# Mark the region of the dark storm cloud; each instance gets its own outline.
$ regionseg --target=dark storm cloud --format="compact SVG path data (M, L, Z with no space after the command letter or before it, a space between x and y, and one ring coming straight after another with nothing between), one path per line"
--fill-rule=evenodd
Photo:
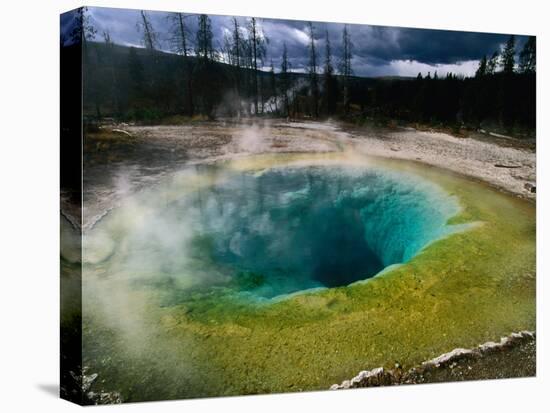
M490 55L501 47L510 35L482 33L360 25L348 25L353 44L353 66L355 74L362 76L401 75L413 75L415 70L424 72L438 70L443 73L448 70L466 74L471 74L475 67L474 63L484 55ZM272 60L276 68L280 67L283 44L286 44L291 65L294 70L304 70L308 61L308 22L287 20L259 19L259 24L268 40L266 65ZM143 44L137 26L140 17L139 10L100 8L89 8L90 20L97 30L99 41L103 31L109 31L114 42L127 45L139 46ZM341 50L343 24L313 22L320 64L324 60L325 40L327 33L330 40L334 57L333 65L337 66ZM170 25L167 12L148 11L147 14L158 34L159 48L169 51ZM214 46L218 48L223 44L223 37L232 27L231 16L211 16L214 36ZM190 39L193 44L197 19L196 15L189 15L186 19L191 34ZM239 17L238 21L243 27L247 25L249 18ZM518 36L518 50L525 41L524 37Z
M410 29L401 29L399 33L399 50L398 52L402 59L413 60L429 64L448 63L455 63L461 61L478 59L485 54L490 54L499 49L499 45L506 41L509 35L480 33L432 30ZM389 57L397 58L395 54Z

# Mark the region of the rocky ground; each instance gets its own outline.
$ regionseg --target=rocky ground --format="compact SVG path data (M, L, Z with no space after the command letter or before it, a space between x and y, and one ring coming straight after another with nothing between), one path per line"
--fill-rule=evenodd
M478 133L473 133L468 137L456 137L445 133L426 131L420 131L410 128L403 128L390 131L368 131L363 135L360 130L350 130L355 147L359 151L370 155L417 161L456 172L474 178L481 180L522 197L534 199L536 194L531 189L527 189L525 185L535 185L536 177L536 160L534 144L520 140L500 138Z
M332 386L332 390L366 387L375 387L385 385L431 383L489 379L532 377L536 376L536 335L532 332L524 331L501 338L500 342L491 342L485 343L473 349L465 349L457 348L434 359L425 362L418 366L407 371L403 371L398 363L391 369L378 368L361 372L353 378Z

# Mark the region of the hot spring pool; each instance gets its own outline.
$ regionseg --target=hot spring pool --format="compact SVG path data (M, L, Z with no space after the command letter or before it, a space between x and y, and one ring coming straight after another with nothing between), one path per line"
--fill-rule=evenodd
M446 224L460 209L457 200L436 185L420 178L381 168L334 165L301 165L270 168L262 171L226 171L223 177L193 190L177 195L178 187L164 187L141 198L118 212L119 217L101 225L97 242L89 242L91 258L97 257L94 248L109 246L114 250L99 256L108 257L116 272L131 273L135 278L148 277L157 285L164 285L172 300L186 289L201 290L212 288L224 288L225 292L258 299L278 297L306 290L343 286L373 277L389 266L407 262L428 244L460 228ZM217 174L214 166L199 169L197 176ZM139 217L128 222L129 217Z
M532 204L447 172L417 164L337 154L288 154L257 156L189 168L126 199L85 233L83 241L82 294L82 331L84 366L98 377L96 391L118 391L126 401L324 389L363 370L400 363L406 369L457 347L469 348L515 331L535 328L535 209ZM68 272L79 255L64 251L64 267Z

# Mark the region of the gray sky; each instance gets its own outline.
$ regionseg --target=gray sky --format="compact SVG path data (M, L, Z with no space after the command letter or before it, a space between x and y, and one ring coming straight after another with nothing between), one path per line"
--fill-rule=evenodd
M415 76L420 72L424 75L429 72L444 75L449 72L471 76L475 71L479 60L484 54L489 56L501 47L510 34L498 34L403 28L366 25L347 25L353 44L353 56L352 65L354 73L359 76ZM258 23L268 40L266 66L272 58L276 71L280 65L283 43L287 45L288 54L293 70L303 71L308 61L308 41L307 22L290 20L258 19ZM90 21L98 33L96 40L102 40L101 32L108 31L113 41L118 44L142 47L143 43L137 25L140 18L139 10L90 7L88 11ZM327 31L331 43L334 65L336 66L341 53L342 34L343 24L314 22L316 42L320 62L324 61L325 39ZM167 18L169 12L146 11L155 30L158 34L159 48L169 51L169 34L170 24ZM224 33L232 28L232 17L210 15L214 37L214 46L219 49L222 44ZM197 24L197 15L189 15L185 20L189 28L191 42L193 42ZM70 30L71 20L67 14L61 18L62 33L67 34ZM520 50L526 40L525 36L517 36L516 48ZM245 27L249 18L238 17L240 24Z

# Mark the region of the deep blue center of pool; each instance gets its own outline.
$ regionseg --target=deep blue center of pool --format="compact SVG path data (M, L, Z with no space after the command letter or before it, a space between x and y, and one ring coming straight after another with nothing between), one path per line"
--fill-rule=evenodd
M432 241L450 232L447 220L458 212L458 206L453 198L436 186L422 179L395 172L358 167L321 166L270 169L262 173L242 172L223 180L218 184L201 189L170 205L163 212L173 224L173 231L185 231L191 235L185 245L185 254L204 261L204 266L198 273L206 277L209 269L227 275L226 288L267 298L312 288L342 286L372 277L389 265L406 262Z

